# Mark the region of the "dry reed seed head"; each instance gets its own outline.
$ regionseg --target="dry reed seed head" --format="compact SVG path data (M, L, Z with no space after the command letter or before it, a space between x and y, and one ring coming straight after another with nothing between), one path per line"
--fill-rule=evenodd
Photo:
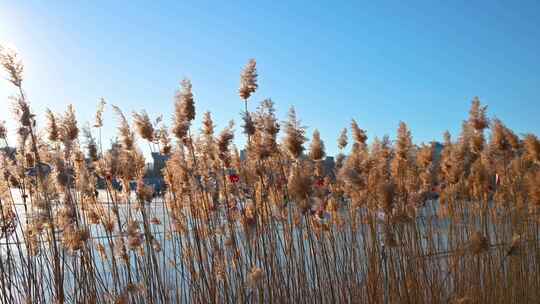
M61 208L58 211L55 216L55 220L58 227L62 229L66 229L70 226L72 226L76 223L77 219L76 211L74 207L69 205L66 205Z
M316 128L313 133L312 141L311 142L310 146L309 157L313 160L318 161L323 160L321 159L325 157L325 151L324 142L321 140L319 131Z
M418 150L416 159L421 168L425 169L429 167L432 164L434 156L434 147L431 145L428 146L424 144L422 144L419 150Z
M86 142L85 142L88 153L88 155L91 161L97 161L98 159L98 152L97 145L94 138L92 134L89 126L85 126L82 130L84 137Z
M365 181L364 177L361 173L361 168L356 167L353 160L353 154L346 159L344 164L340 170L338 176L339 180L344 182L345 185L354 191L363 189L365 185Z
M117 176L119 169L120 146L115 140L112 144L110 149L104 153L100 160L96 165L96 171L99 176L105 179L109 183L111 183L113 179Z
M153 126L149 116L145 110L144 110L140 112L142 113L133 112L133 122L136 129L140 137L150 142L154 142L154 126Z
M136 250L140 248L143 242L143 235L140 231L138 222L132 220L128 222L126 233L127 233L127 244L129 249L132 250Z
M373 160L373 165L381 171L387 171L387 167L389 162L392 157L392 151L389 137L386 135L380 140L379 138L375 137L371 146L370 151L370 158L372 162ZM387 174L382 174L385 175Z
M502 122L502 121L498 119L494 119L492 123L491 131L490 146L495 152L501 153L510 152L514 146L518 146L519 139L509 130L506 127Z
M57 122L57 120L54 114L51 110L47 108L46 111L47 126L48 132L48 140L52 142L55 142L59 140L59 128Z
M357 122L353 119L351 123L351 127L353 138L354 139L356 144L360 145L360 147L364 147L366 146L366 142L368 138L365 131L358 126Z
M96 143L92 141L93 142L88 143L87 147L88 151L88 155L91 161L97 161L99 157L98 155L98 151Z
M135 139L128 122L126 118L120 108L112 104L113 111L117 114L119 121L119 125L118 129L120 137L120 141L121 145L124 150L134 150Z
M267 141L263 133L259 131L256 131L248 145L249 157L254 156L256 159L261 160L265 159L271 156L271 152L268 148L270 147L265 143Z
M478 97L474 97L471 103L471 107L469 113L469 118L468 122L476 131L481 132L489 126L489 121L486 114L487 110L487 106L482 106Z
M347 128L343 128L341 132L339 137L338 138L338 147L341 151L342 150L346 147L348 143Z
M468 153L470 151L466 150L470 148L472 138L476 132L472 127L467 121L463 121L461 126L461 130L460 135L458 140L458 144Z
M165 155L170 155L172 147L171 146L171 139L170 139L168 130L166 126L162 126L157 132L159 140L161 150L160 152Z
M490 246L489 241L481 232L477 231L475 231L471 236L469 242L469 248L472 254L479 254L485 252L489 249Z
M8 81L17 87L21 87L23 79L24 66L22 62L17 53L13 50L0 47L0 63L8 74Z
M239 95L243 100L247 100L258 88L257 79L256 60L251 58L244 68L241 74L240 81Z
M483 134L479 133L477 133L473 135L470 140L470 146L471 150L474 154L479 155L483 152L485 143L485 140Z
M190 122L195 118L195 110L194 97L192 91L192 82L188 79L183 79L181 82L181 87L180 91L176 94L176 103L178 104L179 110L183 118Z
M111 163L110 173L115 172L115 175L111 174L107 177L112 182L114 177L117 181L121 181L123 185L121 186L128 186L128 188L123 188L124 192L129 191L129 182L134 179L138 178L139 173L139 168L140 164L138 164L139 158L137 151L121 150L118 154L114 161L116 163Z
M101 128L103 125L103 113L105 109L106 102L104 98L100 98L100 100L98 104L97 109L95 116L95 120L94 125L95 128Z
M16 116L17 116L21 126L26 127L30 127L33 125L34 121L34 114L32 114L30 108L29 104L20 97L14 97L13 111Z
M288 187L289 193L294 200L296 204L301 204L308 200L309 197L312 190L312 181L310 176L299 165L295 165L291 170L288 180Z
M217 145L219 154L219 158L225 163L225 167L229 167L231 158L230 153L230 145L234 137L234 122L230 120L228 127L222 130L217 139Z
M259 107L258 116L260 122L259 124L261 129L263 129L265 133L275 136L280 130L280 126L278 122L275 113L276 109L275 111L274 102L269 98L262 101Z
M72 142L77 139L79 132L74 107L70 104L64 114L61 118L60 129L60 137L64 143L68 142Z
M526 134L523 141L525 149L525 155L526 159L527 159L533 162L533 163L540 164L540 142L537 136L533 134Z
M285 124L285 135L284 144L287 150L292 158L297 159L301 156L304 150L304 144L306 140L305 133L305 127L301 126L301 122L297 119L296 114L294 107L291 107L288 116L288 120Z
M400 122L399 125L397 138L396 149L396 156L401 159L405 160L409 158L409 155L413 146L411 133L407 126L405 122Z
M275 115L274 102L270 99L265 99L260 104L257 111L254 116L255 132L253 139L252 148L259 159L265 159L278 152L278 145L276 141L277 135L280 130L280 126Z
M505 130L505 136L507 141L514 152L520 151L522 144L518 136L511 130L507 128Z
M175 111L174 116L173 127L172 131L178 140L184 141L189 131L191 123L195 116L195 108L194 104L193 95L191 91L192 88L190 80L184 79L181 83L181 90L176 94L175 101Z
M497 119L494 119L491 130L491 133L490 144L492 148L493 149L497 151L505 150L506 149L508 145L505 140L504 132L503 128L504 128L501 121Z
M138 198L140 202L148 202L146 203L152 202L154 195L154 188L151 186L144 183L143 179L139 179L137 182L137 188L136 193Z
M202 120L202 125L201 132L204 136L213 137L215 127L211 116L211 112L207 111L208 112L204 112Z
M490 184L490 178L488 173L483 163L479 158L473 164L471 168L470 176L470 185L477 199L480 199L482 194L488 191Z
M232 158L231 163L232 161L232 167L236 169L236 170L240 170L242 165L242 161L241 157L240 152L236 146L236 145L233 144L232 149Z
M448 130L443 133L443 146L446 147L451 145L452 143L451 133Z
M54 156L53 160L54 168L55 182L57 187L61 189L66 189L67 186L68 188L70 178L69 171L68 173L69 168L67 167L63 158L60 154L58 154Z
M243 123L242 127L243 129L243 133L247 135L248 136L252 136L255 134L256 130L255 123L252 118L249 112L242 112L242 117Z
M231 120L226 128L219 134L217 142L218 149L220 153L228 153L229 151L229 147L231 143L234 138L234 122Z
M12 205L5 204L0 211L2 214L0 218L0 237L5 238L9 238L16 230L18 226L18 219L17 215L14 210Z
M344 154L340 153L336 156L335 168L339 170L339 169L343 167L344 162L346 158L346 156Z

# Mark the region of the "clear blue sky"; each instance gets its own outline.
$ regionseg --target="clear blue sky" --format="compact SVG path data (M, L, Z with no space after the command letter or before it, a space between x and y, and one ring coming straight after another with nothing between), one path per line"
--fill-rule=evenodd
M400 120L407 122L412 130L415 142L438 140L447 128L455 135L467 113L472 96L478 95L489 107L489 115L498 117L518 133L531 132L540 134L540 8L539 1L377 1L344 3L255 1L238 2L230 1L176 1L155 3L130 1L87 1L0 1L0 41L16 46L26 64L26 89L35 111L42 115L46 105L55 111L62 111L68 103L76 104L80 122L92 119L98 98L102 96L126 111L147 109L150 114L163 113L168 122L173 108L172 97L182 77L192 78L198 114L210 109L220 129L231 118L238 124L242 105L237 93L240 71L249 58L254 57L258 62L260 88L252 100L259 101L269 96L277 103L279 117L283 119L289 106L294 105L310 135L315 126L319 129L331 155L337 150L335 140L341 128L348 126L351 118L355 118L371 138L388 134L393 137ZM5 81L0 84L0 103L6 104L11 91ZM11 120L9 111L0 111L0 120ZM112 130L115 125L109 110L107 128ZM244 140L237 126L238 144ZM255 101L249 107L255 109Z

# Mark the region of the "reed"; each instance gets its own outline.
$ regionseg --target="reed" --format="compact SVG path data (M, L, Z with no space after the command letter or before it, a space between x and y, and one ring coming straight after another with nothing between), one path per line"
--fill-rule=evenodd
M196 100L190 80L183 80L175 97L173 120L169 129L160 117L153 120L145 111L133 112L132 125L119 107L111 106L118 119L118 140L104 151L101 131L106 102L99 100L95 123L80 129L73 105L61 114L46 111L47 126L41 130L24 89L24 66L16 54L2 48L1 63L17 93L12 98L14 118L18 122L16 150L3 149L0 155L0 302L5 303L469 303L534 303L540 296L539 216L540 196L540 141L533 133L519 137L500 120L488 118L487 108L476 97L456 141L446 132L441 151L436 143L414 145L412 133L404 121L399 123L396 140L375 138L368 146L368 135L355 120L338 137L339 153L335 165L325 165L326 147L317 129L308 144L307 131L292 107L286 121L279 122L271 99L263 100L254 113L248 111L248 100L258 88L256 62L252 58L241 73L239 95L244 104L242 116L244 133L248 138L242 154L234 144L234 122L217 132L210 112L205 112L199 132L193 127ZM146 165L139 144L143 144L169 158L160 174L166 182L166 191L160 193L145 183ZM0 141L9 148L6 126L1 122Z

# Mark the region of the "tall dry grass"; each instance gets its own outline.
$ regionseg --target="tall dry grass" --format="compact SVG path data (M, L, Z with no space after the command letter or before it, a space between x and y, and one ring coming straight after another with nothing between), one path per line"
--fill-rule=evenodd
M367 132L355 121L337 137L340 152L333 167L325 166L325 145L316 129L308 146L307 131L292 108L285 122L278 121L272 100L266 99L251 113L247 106L258 87L255 60L250 60L241 75L239 95L244 104L243 129L247 139L245 158L233 144L234 122L217 133L210 112L204 114L201 130L197 132L192 124L195 117L195 97L190 80L184 80L175 98L172 128L166 127L160 117L154 121L144 112L133 113L131 123L119 107L112 106L118 118L118 140L109 149L102 148L101 131L106 101L100 101L93 127L80 128L72 105L62 114L46 111L47 127L39 128L23 86L23 66L16 54L3 51L1 61L10 83L18 90L13 99L15 120L19 122L16 143L9 143L5 126L0 123L0 138L5 146L16 145L16 152L5 150L0 159L1 244L0 267L0 298L2 303L437 303L536 303L540 297L540 254L538 238L540 195L540 140L533 134L518 136L498 119L488 119L486 107L475 98L457 141L445 133L443 150L438 154L436 143L415 145L406 123L400 122L395 142L386 137L367 144ZM170 157L162 173L168 186L164 196L155 196L154 189L144 183L145 160L137 144L148 144L151 150ZM96 196L99 180L105 181L104 191ZM129 190L132 181L137 183L136 191Z

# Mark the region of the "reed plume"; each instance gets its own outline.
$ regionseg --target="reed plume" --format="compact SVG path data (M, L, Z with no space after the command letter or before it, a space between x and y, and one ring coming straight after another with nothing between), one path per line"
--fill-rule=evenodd
M175 110L173 122L173 134L176 136L178 140L183 140L186 136L190 127L192 121L195 117L195 112L194 99L192 91L192 85L190 80L184 79L181 83L181 89L177 93L175 99Z
M250 59L244 68L241 74L240 81L239 95L243 100L247 101L252 94L256 91L258 87L257 80L257 76L256 63L255 59Z
M230 151L230 144L234 138L234 134L233 130L234 126L234 122L230 121L227 127L221 131L217 139L217 145L219 153L218 155L220 160L223 162L225 168L230 167L231 158Z
M341 151L342 150L346 147L348 143L347 128L343 128L338 138L338 147Z
M257 111L254 116L254 125L255 129L253 133L254 137L253 143L251 145L253 152L257 155L258 159L264 159L269 157L278 152L277 134L280 132L280 126L275 115L274 102L270 99L264 99L261 103Z
M98 104L97 109L95 116L95 121L94 126L95 128L99 128L103 127L103 115L105 108L106 102L104 98L100 98L100 100Z
M356 145L360 148L365 148L366 144L367 138L366 132L358 126L357 122L353 119L351 123L351 127L353 138L355 141L355 145Z
M301 156L304 150L305 149L303 145L306 141L305 132L305 127L301 126L301 122L297 119L296 114L294 107L290 107L288 115L288 120L285 124L285 135L284 144L287 150L293 159L297 159Z
M147 112L143 110L139 113L135 112L133 112L133 123L140 137L150 142L153 142L155 133L154 127Z
M54 142L58 141L59 139L59 128L56 117L53 112L49 109L46 109L47 125L48 133L48 137L49 141Z
M8 81L12 83L15 87L19 88L23 87L22 86L24 67L22 61L19 57L17 53L13 50L6 48L0 46L0 63L4 69L8 74Z
M70 104L64 114L61 118L60 129L60 136L61 140L65 143L67 142L71 142L77 139L79 133L79 129L77 125L77 121L74 107Z
M134 149L135 139L134 134L130 127L127 119L120 108L114 105L112 105L113 110L116 114L119 120L119 124L118 129L120 137L120 141L123 149L130 151Z
M324 142L321 140L319 131L316 128L313 133L313 134L310 146L309 156L312 160L317 161L323 160L321 159L325 157L326 154L325 151Z

